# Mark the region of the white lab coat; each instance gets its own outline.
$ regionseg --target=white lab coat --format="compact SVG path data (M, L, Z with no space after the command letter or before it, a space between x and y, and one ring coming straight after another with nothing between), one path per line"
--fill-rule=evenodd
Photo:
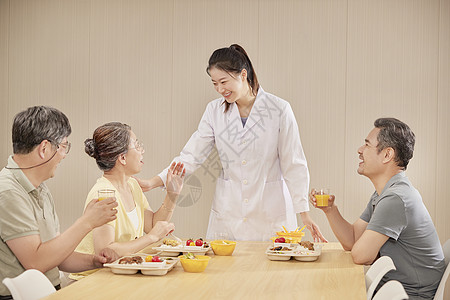
M249 117L244 127L243 126L236 103L231 104L228 112L224 113L225 106L223 97L208 103L197 130L191 137L178 157L172 161L183 161L188 174L193 173L207 158L215 144L218 150L222 166L221 173L217 179L215 195L212 205L206 239L215 239L215 233L227 233L230 239L239 240L267 240L284 226L291 230L297 228L297 220L295 214L309 210L308 202L309 176L306 159L301 144L297 122L289 103L284 100L266 92L260 87ZM165 184L168 168L159 174Z

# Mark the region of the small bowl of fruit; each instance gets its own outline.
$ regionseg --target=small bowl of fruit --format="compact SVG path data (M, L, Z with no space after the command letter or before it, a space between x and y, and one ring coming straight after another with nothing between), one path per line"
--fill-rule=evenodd
M236 241L220 240L215 240L210 243L213 251L216 255L228 256L232 255L236 245Z
M190 253L183 255L179 256L180 261L183 268L185 272L189 272L198 273L203 272L206 268L208 264L211 257L203 255L195 255L191 253Z

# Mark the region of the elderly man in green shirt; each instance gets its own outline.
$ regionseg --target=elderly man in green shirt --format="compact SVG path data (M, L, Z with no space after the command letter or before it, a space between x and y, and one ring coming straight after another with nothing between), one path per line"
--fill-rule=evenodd
M48 188L44 182L54 176L57 167L69 152L71 145L67 139L71 132L71 127L68 119L63 113L54 108L42 106L34 106L21 112L15 116L12 129L13 151L14 155L9 157L7 166L0 171L0 250L0 299L12 299L9 290L1 282L6 277L15 277L27 269L36 269L44 272L55 287L60 286L59 269L68 272L78 272L90 269L102 267L103 263L109 262L116 258L116 254L111 249L105 249L98 255L91 255L74 252L76 247L85 235L93 229L115 219L117 203L113 197L103 201L93 200L86 208L83 215L69 228L61 234L54 201Z

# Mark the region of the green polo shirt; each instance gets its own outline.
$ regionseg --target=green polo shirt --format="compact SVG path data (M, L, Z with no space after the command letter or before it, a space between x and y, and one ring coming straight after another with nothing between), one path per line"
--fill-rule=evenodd
M0 295L10 295L9 290L1 282L6 277L16 277L25 270L13 253L6 244L6 241L30 235L39 235L42 243L55 238L60 229L53 199L48 187L43 183L36 188L31 183L25 175L20 169L11 169L3 168L0 173L0 267ZM60 284L59 271L56 267L44 273L54 285ZM7 167L13 168L17 168L18 166L10 155Z

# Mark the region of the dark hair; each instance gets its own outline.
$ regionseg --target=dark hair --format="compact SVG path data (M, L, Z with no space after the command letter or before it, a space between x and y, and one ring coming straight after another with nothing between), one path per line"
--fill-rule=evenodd
M94 131L93 138L85 140L85 151L87 154L95 159L98 166L102 171L110 171L115 165L119 155L127 152L130 141L130 134L131 126L118 122L110 122L99 127Z
M63 139L71 134L71 127L68 119L64 113L52 107L46 106L33 106L17 114L14 119L12 129L13 154L28 154L45 139L54 144L60 143Z
M388 147L393 148L396 154L395 161L399 167L402 167L405 171L409 162L409 161L413 156L414 147L415 143L415 136L411 129L410 129L408 125L395 118L379 118L374 122L374 126L380 129L380 131L377 138L378 142L377 148L379 152Z
M213 68L218 68L216 69L222 70L232 75L240 73L243 69L247 69L247 81L251 89L253 95L256 96L259 88L259 83L255 72L251 62L245 50L238 44L234 44L227 48L221 48L214 51L209 60L207 69L206 70L209 76L210 75L209 71ZM227 112L229 108L230 104L224 100L225 106L225 112Z

